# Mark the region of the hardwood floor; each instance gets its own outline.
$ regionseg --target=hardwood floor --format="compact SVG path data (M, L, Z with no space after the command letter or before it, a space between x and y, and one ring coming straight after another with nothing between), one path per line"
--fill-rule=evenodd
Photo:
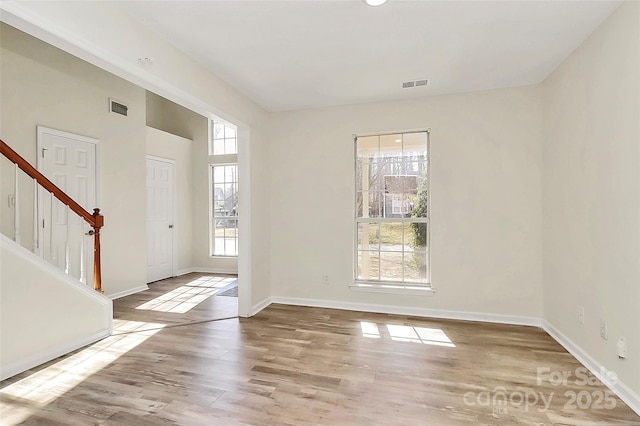
M198 289L218 285L192 273L188 276L151 284L151 290L116 301L114 308L118 324L114 336L1 383L1 424L50 425L508 425L640 425L640 418L600 383L581 384L582 366L550 337L538 328L443 320L280 305L272 305L251 319L213 319L235 315L236 298L212 296L196 304ZM556 381L564 371L570 374L564 384ZM162 311L138 309L142 304Z

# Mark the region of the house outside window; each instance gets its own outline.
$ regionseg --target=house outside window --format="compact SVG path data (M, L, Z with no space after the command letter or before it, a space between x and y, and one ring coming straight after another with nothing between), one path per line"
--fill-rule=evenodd
M355 166L356 190L355 205L356 215L355 282L389 286L429 286L429 163L429 133L425 131L355 137L356 162Z
M212 134L209 150L211 161L209 168L210 196L210 256L215 257L238 257L238 175L237 152L237 128L231 124L214 119L211 126Z

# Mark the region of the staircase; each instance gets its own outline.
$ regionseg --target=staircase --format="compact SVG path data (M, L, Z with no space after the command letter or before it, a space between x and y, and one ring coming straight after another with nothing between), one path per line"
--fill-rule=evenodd
M49 180L4 142L0 139L0 170L2 174L1 200L8 200L13 213L13 226L7 226L7 214L3 219L3 233L0 239L0 381L110 335L112 330L112 301L103 295L100 262L100 232L105 220L97 208L91 214ZM53 224L53 217L43 218L37 204L49 199L49 211L64 211L62 217L66 217L66 225L71 223L72 214L82 219L92 230L87 233L93 235L93 280L86 279L84 238L70 238L73 232L84 232L67 225L63 262L52 262L54 256L47 257L40 225L44 219ZM68 247L72 241L80 241L81 247ZM77 276L73 276L73 271L78 271ZM9 183L13 175L13 186ZM57 265L63 265L62 271Z

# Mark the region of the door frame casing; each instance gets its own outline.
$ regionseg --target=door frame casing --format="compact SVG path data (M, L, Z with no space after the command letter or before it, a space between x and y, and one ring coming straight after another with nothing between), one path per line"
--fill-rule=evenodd
M172 205L171 209L173 229L171 256L172 258L171 277L177 276L177 255L178 251L177 242L177 231L178 227L177 224L178 220L177 211L177 199L176 176L176 160L152 155L146 155L145 160L145 167L147 167L148 160L171 164L172 168L172 183L171 181L172 189L171 193L172 199ZM147 200L145 200L146 209L148 209ZM149 211L145 211L146 216ZM148 240L148 235L146 237Z

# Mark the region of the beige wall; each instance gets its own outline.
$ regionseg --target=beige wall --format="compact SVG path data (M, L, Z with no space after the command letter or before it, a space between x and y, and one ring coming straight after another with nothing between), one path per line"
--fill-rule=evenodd
M101 191L98 205L106 218L102 234L102 253L103 287L106 294L114 294L144 285L146 276L145 178L145 93L142 89L2 23L0 27L0 103L2 107L0 137L31 163L36 165L36 125L42 125L52 128L99 139L101 158ZM108 112L108 97L112 97L130 106L128 118ZM11 235L13 213L4 201L1 205L3 234ZM31 215L23 223L24 244L31 244ZM2 200L6 200L9 190L3 185ZM3 183L12 180L3 174ZM23 207L26 216L31 210Z
M0 335L2 339L0 347L0 380L6 378L107 336L111 333L112 315L112 301L87 286L80 286L63 273L4 236L0 236ZM21 285L14 285L17 281Z
M271 199L271 285L273 296L459 311L540 318L542 314L541 275L541 128L540 92L538 87L520 88L283 113L273 114L269 161L272 165L269 195ZM432 296L421 296L354 292L348 287L353 281L354 235L354 183L353 134L397 131L431 128L431 182L432 204L431 251L432 283L437 292ZM322 275L329 275L329 285L322 285Z
M613 371L640 396L640 208L640 2L626 2L611 15L543 84L544 102L543 177L544 318L609 370ZM615 343L622 335L628 339L629 355L625 361L616 357ZM600 320L608 323L609 340L602 340L599 335ZM585 308L584 326L577 321L578 305Z

